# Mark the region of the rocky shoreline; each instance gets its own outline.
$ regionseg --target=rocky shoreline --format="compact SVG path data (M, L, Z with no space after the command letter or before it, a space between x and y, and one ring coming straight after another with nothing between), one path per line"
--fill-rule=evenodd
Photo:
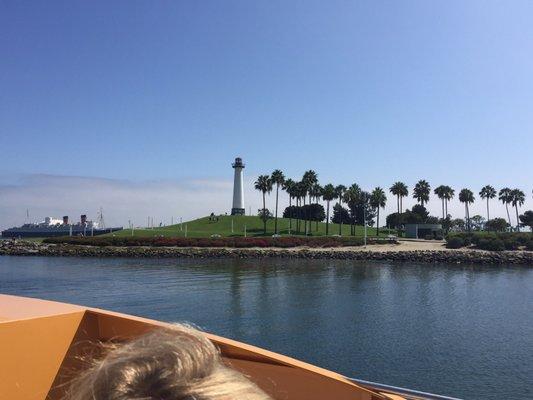
M301 259L375 260L407 262L412 261L434 263L438 262L474 264L520 264L533 267L533 252L523 251L510 251L494 252L475 250L393 250L379 251L371 247L366 248L350 247L329 249L319 248L293 248L289 249L277 248L191 248L169 247L104 247L58 244L45 244L33 242L22 242L0 241L0 255L23 256L103 257L163 258L238 258L243 259L266 258Z

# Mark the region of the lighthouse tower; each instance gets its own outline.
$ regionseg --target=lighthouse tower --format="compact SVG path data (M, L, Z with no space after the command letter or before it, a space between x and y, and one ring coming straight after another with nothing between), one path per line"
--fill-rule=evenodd
M232 165L234 169L234 178L233 201L231 215L244 215L245 213L244 203L243 182L243 170L245 166L241 158L237 157Z

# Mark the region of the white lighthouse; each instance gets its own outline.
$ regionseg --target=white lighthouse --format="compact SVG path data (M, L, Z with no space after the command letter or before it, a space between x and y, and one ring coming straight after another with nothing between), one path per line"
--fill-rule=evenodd
M243 182L243 170L245 166L241 158L237 157L232 165L234 169L234 178L233 201L231 215L244 215L245 213L244 203Z

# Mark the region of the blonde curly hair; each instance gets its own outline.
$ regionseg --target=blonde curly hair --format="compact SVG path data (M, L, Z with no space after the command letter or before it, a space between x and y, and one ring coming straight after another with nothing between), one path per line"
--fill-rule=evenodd
M223 363L218 349L205 335L190 326L177 325L173 328L159 329L121 345L109 345L103 358L93 362L91 367L71 383L67 391L65 400L251 400L266 400L271 398L243 375L227 366Z

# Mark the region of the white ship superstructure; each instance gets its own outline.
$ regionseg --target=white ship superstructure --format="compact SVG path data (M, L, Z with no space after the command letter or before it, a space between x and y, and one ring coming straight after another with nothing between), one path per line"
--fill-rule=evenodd
M60 219L53 217L45 217L44 220L37 223L28 223L21 226L12 228L2 231L2 237L39 237L62 236L93 236L120 230L124 229L121 227L106 228L96 221L88 220L86 215L82 214L79 221L75 223L70 223L68 215ZM103 220L103 216L99 216L99 220Z

